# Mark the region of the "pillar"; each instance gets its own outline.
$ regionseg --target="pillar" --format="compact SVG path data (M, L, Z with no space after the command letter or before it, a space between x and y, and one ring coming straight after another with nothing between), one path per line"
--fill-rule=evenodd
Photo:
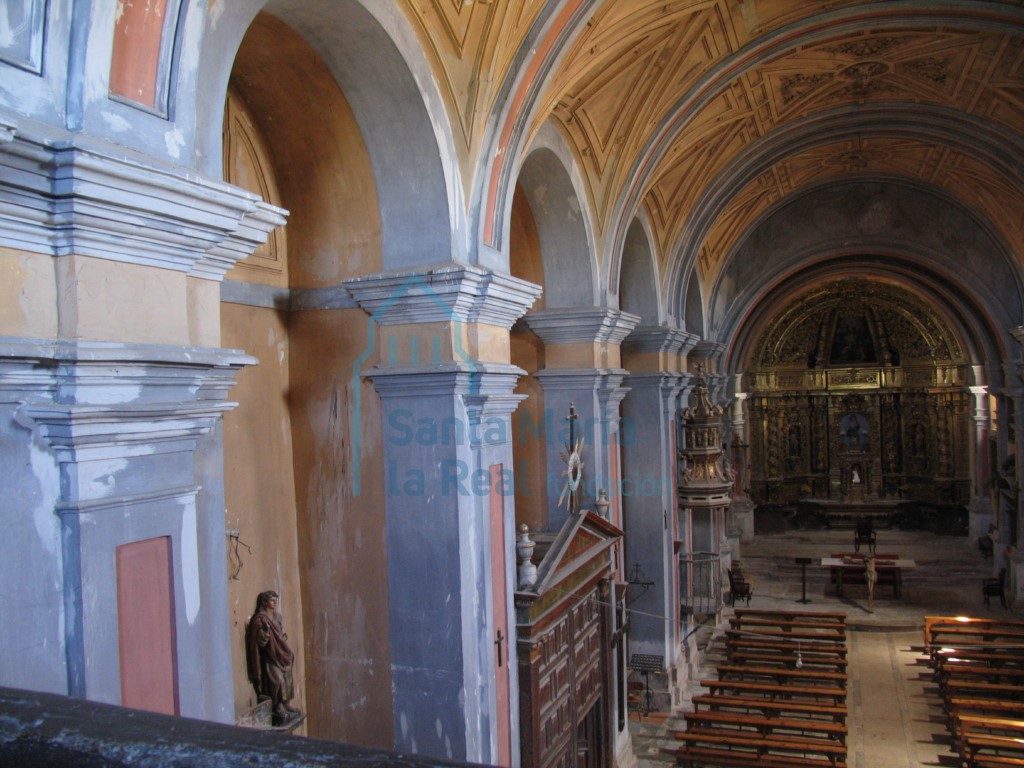
M679 653L679 616L676 495L676 469L677 397L689 375L680 370L681 356L685 355L697 340L696 336L677 329L658 327L644 327L633 330L623 344L623 362L631 372L627 380L630 390L623 403L623 500L626 555L625 560L625 579L634 582L634 575L645 577L650 583L632 583L627 594L630 610L630 652L662 656L668 670L676 665Z
M531 283L475 267L453 264L439 268L358 278L345 283L355 300L371 315L371 335L378 364L366 372L381 397L385 497L388 602L394 729L397 750L461 761L497 764L503 743L511 742L513 764L519 761L515 666L507 663L514 623L511 595L515 585L514 479L512 475L511 414L521 398L512 392L523 371L509 364L509 328L541 292ZM501 584L494 584L495 557L503 557ZM507 671L508 692L503 703L498 675ZM495 531L491 526L495 504L500 513Z
M548 438L546 442L545 486L549 502L549 530L558 530L569 514L564 500L558 505L565 484L563 455L569 443L568 415L572 405L577 415L576 442L581 439L584 468L579 506L593 508L601 489L606 490L611 506L611 522L621 527L620 453L617 439L620 419L619 406L627 390L622 386L627 373L621 366L621 343L638 321L638 317L616 310L593 307L557 309L529 313L526 318L529 328L544 341L546 367L536 373L544 394L544 429Z

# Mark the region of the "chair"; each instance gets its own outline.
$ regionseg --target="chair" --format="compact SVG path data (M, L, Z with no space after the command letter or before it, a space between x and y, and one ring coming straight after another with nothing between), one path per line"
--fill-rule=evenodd
M730 604L735 607L737 599L745 599L748 607L752 596L752 586L739 567L734 566L728 570L728 575L730 590Z
M983 580L982 587L984 603L986 608L990 608L990 597L998 597L1003 608L1007 607L1005 592L1006 567L999 570L998 577L987 578Z
M875 553L876 541L876 536L871 519L867 518L860 518L856 524L854 544L855 551L859 552L861 544L866 544L872 553Z

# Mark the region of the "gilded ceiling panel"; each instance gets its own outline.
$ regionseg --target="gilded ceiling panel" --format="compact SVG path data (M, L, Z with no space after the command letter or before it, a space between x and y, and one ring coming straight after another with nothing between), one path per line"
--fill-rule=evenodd
M951 328L930 303L902 287L871 280L846 279L820 285L799 296L772 317L770 324L761 330L759 343L752 348L759 351L754 366L764 369L797 366L828 365L828 356L820 353L833 347L833 336L837 331L837 321L843 317L864 316L878 348L886 351L887 363L903 364L941 360L963 361L964 350Z
M563 54L535 108L533 131L550 118L560 123L577 152L600 229L635 180L636 165L685 95L733 54L783 28L817 16L822 29L841 10L861 5L865 22L855 34L791 48L755 63L700 103L700 108L678 116L675 139L648 174L645 199L664 255L676 244L712 184L727 184L739 154L768 135L783 139L792 121L824 112L881 103L921 104L955 110L1018 132L1024 124L1024 41L989 28L957 29L945 15L942 26L928 32L918 24L880 29L872 23L872 4L857 0L608 0L594 4L594 12ZM901 176L935 183L995 220L1006 238L1024 253L1019 204L999 206L998 201L1022 197L1010 179L993 179L993 172L964 155L941 148L878 138L866 127L863 140L838 142L794 156L739 190L698 249L704 277L717 273L720 262L759 215L803 186L851 174ZM547 5L541 0L405 0L419 27L465 141L464 174L468 174L499 89L520 55L529 31ZM949 11L971 14L969 4Z

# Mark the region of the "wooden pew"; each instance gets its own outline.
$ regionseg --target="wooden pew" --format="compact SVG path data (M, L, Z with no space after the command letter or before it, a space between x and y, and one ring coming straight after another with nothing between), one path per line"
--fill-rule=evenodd
M963 736L959 744L962 760L972 768L995 765L1006 766L1024 766L1024 742L1018 737L1008 736L990 735L979 733L968 733Z
M832 641L818 642L814 640L803 640L797 641L789 639L778 640L742 633L733 633L727 630L725 638L727 653L739 650L746 651L754 651L769 650L781 652L795 652L798 648L803 652L813 652L820 655L831 654L838 658L846 659L847 655L847 648L845 643Z
M724 664L718 666L719 679L730 679L757 680L762 679L773 680L779 685L797 684L802 685L820 684L845 688L847 684L847 676L845 672L824 671L816 669L812 669Z
M847 725L824 720L810 718L767 716L760 714L752 714L706 710L686 713L687 731L719 732L734 731L738 733L755 733L761 736L816 738L831 740L846 745Z
M939 657L934 666L937 678L940 682L950 676L960 674L967 677L983 677L993 682L1013 682L1024 683L1024 668L1018 663L991 664L988 660L953 657Z
M829 701L834 705L845 705L847 695L845 688L823 685L781 685L770 682L754 682L747 680L738 680L706 679L700 681L700 685L715 694L731 692L748 696L759 695L768 700L783 699L819 701Z
M962 646L937 646L933 648L930 657L930 662L934 668L950 659L962 662L984 663L994 666L1024 667L1024 648L1016 649L1010 648L1006 649L985 644Z
M682 743L676 753L678 763L686 768L711 765L731 767L774 768L846 768L846 746L824 740L790 738L762 737L747 733L735 735L722 733L694 732L687 731L676 733L676 739Z
M840 612L822 612L802 610L770 609L759 609L739 608L734 611L736 617L744 618L748 617L755 618L782 618L788 620L809 620L821 622L828 621L844 624L848 614Z
M930 652L935 648L945 645L956 646L973 644L977 645L1024 646L1024 622L1008 620L982 619L963 617L932 617L925 617L925 646Z
M996 718L977 715L965 715L956 719L954 734L957 748L962 759L966 761L973 759L971 744L972 739L976 737L982 737L1011 738L1018 742L1017 748L1020 752L1019 758L1024 758L1024 720L1017 720L1009 718Z
M947 699L960 698L999 698L1015 700L1024 700L1024 689L1021 685L1009 683L993 683L982 680L969 679L958 677L951 677L945 682L943 693Z
M844 658L839 658L833 655L823 655L795 650L789 653L771 652L760 653L737 650L727 654L730 663L739 665L750 663L761 666L780 665L790 668L795 668L798 662L805 667L830 669L836 671L845 672L849 662Z
M931 628L936 625L943 624L958 626L980 628L986 628L991 626L1024 629L1024 621L998 618L986 618L959 616L949 616L929 615L924 618L924 636L927 645L929 640Z
M694 710L758 712L767 717L776 717L785 715L809 718L824 718L843 725L847 717L847 709L845 705L828 704L814 701L775 698L769 699L757 695L746 696L718 693L696 695L691 699Z
M787 636L795 630L802 633L820 633L827 636L845 637L845 625L832 621L819 621L808 619L795 619L733 616L729 621L730 625L733 629L759 633L762 629L779 630Z
M731 626L725 630L727 641L730 635L737 637L745 637L753 641L768 641L777 642L790 641L826 643L832 643L836 645L845 645L845 635L841 636L835 633L829 633L799 630L785 630L776 628L762 627L755 629L739 629Z
M1024 700L992 699L957 697L952 697L946 701L946 705L951 717L957 717L961 715L983 715L1006 718L1024 719Z

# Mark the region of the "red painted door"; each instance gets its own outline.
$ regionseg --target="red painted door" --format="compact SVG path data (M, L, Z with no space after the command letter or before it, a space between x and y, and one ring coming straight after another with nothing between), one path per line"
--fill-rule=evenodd
M171 541L169 537L160 537L119 546L116 551L118 627L122 706L169 714L179 714L177 682L175 630L171 557Z
M511 766L511 720L509 667L514 646L514 638L510 638L507 616L508 602L506 575L506 550L504 516L503 464L490 465L490 518L492 575L491 579L494 611L494 628L497 711L497 766Z

